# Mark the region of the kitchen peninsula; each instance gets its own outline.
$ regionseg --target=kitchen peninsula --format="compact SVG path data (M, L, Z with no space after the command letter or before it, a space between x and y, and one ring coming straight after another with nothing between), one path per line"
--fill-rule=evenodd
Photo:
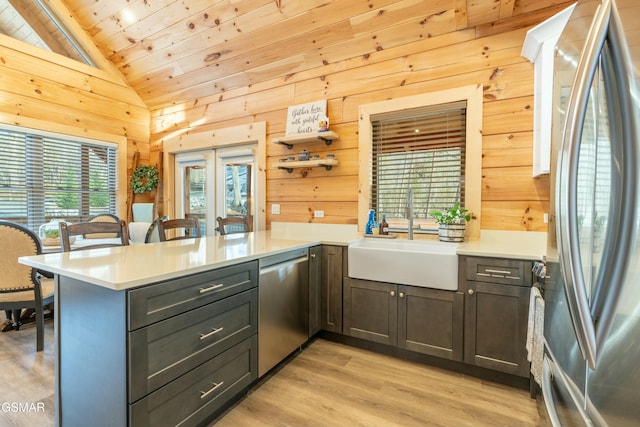
M56 424L67 426L85 425L88 419L94 426L156 425L160 420L175 423L186 420L188 425L198 425L257 379L257 329L258 259L318 245L321 240L295 240L276 237L269 231L209 237L130 246L51 254L22 258L20 262L55 274L56 286ZM224 380L211 382L212 375Z

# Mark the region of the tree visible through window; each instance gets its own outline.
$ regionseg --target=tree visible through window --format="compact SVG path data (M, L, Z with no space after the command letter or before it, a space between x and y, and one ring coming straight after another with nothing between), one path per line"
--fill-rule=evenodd
M373 145L372 150L372 175L371 208L376 210L378 220L385 214L391 228L407 229L407 191L411 188L413 199L412 209L415 225L423 229L436 229L435 222L428 213L433 210L446 210L459 201L464 207L464 201L466 126L466 102L458 102L407 111L400 111L372 120Z
M23 224L36 231L40 225L54 219L60 219L73 222L86 219L91 216L102 213L116 213L116 148L109 145L22 132L14 130L0 129L0 142L3 148L3 154L0 158L0 218Z

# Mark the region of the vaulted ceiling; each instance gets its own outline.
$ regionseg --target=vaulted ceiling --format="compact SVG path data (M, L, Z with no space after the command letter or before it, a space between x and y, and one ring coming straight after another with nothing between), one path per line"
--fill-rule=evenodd
M445 33L510 20L516 22L519 16L541 10L552 9L567 2L556 0L61 0L103 53L119 70L151 110L260 83L264 81L332 63Z

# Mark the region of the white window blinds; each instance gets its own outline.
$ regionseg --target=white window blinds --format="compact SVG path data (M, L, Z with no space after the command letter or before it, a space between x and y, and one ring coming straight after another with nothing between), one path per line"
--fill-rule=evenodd
M93 215L104 213L115 214L117 185L116 172L116 147L109 145L103 145L86 141L81 141L0 128L0 145L2 152L0 159L0 219L21 223L36 231L40 225L54 219L60 219L72 222L84 220Z
M378 219L385 215L392 228L406 228L406 191L411 187L413 195L413 214L415 222L422 228L435 228L435 223L429 216L429 211L436 210L442 211L451 207L458 201L464 206L464 187L466 124L466 102L458 102L402 112L399 118L396 113L387 117L376 117L372 124L373 137L372 158L372 193L371 208L376 210Z

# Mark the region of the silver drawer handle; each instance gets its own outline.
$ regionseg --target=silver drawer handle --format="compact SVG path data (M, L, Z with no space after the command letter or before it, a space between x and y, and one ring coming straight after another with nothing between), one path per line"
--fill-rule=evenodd
M511 271L500 270L486 269L485 271L490 273L507 274L511 274Z
M219 327L221 328L214 328L211 332L204 334L200 334L200 340L203 340L223 330L223 327Z
M491 275L487 273L482 273L478 272L477 274L476 272L477 276L483 276L490 277Z
M213 387L207 391L200 391L200 398L202 399L206 398L206 397L217 389L224 384L224 381L222 381L218 383L212 383L213 385Z
M218 285L213 285L207 288L200 288L199 291L200 294L206 293L220 288L224 286L224 284L216 284Z

